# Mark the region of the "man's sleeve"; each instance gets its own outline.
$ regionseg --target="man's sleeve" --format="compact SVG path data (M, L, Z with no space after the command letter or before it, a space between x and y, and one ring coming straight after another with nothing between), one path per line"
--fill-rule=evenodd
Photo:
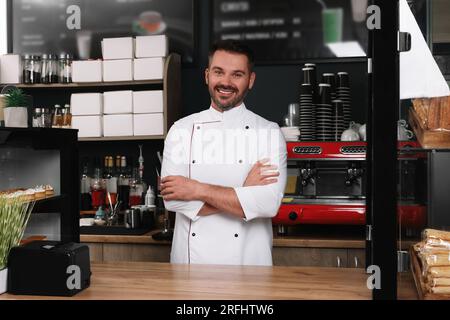
M169 176L180 176L189 177L189 163L191 130L183 129L176 125L173 125L168 134L165 141L162 165L161 174L162 178ZM195 221L199 218L197 215L205 203L201 201L181 201L175 200L173 201L164 201L165 207L167 210L183 214L190 219Z
M245 220L248 221L258 218L273 218L277 213L284 195L287 178L287 158L286 143L284 138L278 125L273 125L271 128L269 147L268 152L270 160L270 164L278 166L279 175L277 183L263 186L238 187L234 188L245 215Z

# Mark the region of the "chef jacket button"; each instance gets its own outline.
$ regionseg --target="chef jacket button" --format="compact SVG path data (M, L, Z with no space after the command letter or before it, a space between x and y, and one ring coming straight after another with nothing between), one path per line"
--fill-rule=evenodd
M202 128L199 126L197 126L197 129L200 130Z
M196 233L192 233L192 236L195 237L196 235Z
M247 126L244 128L248 130L248 129L251 127Z
M239 163L242 164L243 162L243 160L239 160Z
M194 164L197 162L194 160L191 162Z
M236 234L234 235L235 237L236 238L240 235Z

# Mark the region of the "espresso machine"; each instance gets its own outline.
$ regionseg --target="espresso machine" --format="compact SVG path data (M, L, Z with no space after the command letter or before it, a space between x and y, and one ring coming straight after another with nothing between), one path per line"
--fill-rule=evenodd
M366 142L307 142L288 142L287 183L285 191L285 195L277 216L273 218L273 224L278 227L278 235L286 234L286 226L301 225L366 225L366 152L367 146ZM426 155L411 152L399 154L398 171L399 175L398 194L398 217L401 227L407 229L419 229L426 224ZM414 142L399 142L399 148L412 148L417 147Z

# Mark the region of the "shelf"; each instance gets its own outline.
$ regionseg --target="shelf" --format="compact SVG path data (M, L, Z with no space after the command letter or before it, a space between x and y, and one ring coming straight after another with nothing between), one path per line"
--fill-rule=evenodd
M42 199L36 200L32 213L44 212L47 213L56 212L60 212L62 211L62 207L61 202L66 199L66 195L54 195L56 196L52 196Z
M159 84L163 84L165 80L161 79L156 80L132 81L110 82L83 83L58 84L33 84L29 85L27 84L21 84L13 85L19 88L34 89L32 88L47 89L54 89L59 88L63 89L70 88L95 87L123 86L140 85ZM1 87L6 85L0 85Z
M157 136L136 136L116 137L110 137L90 138L79 138L78 141L81 142L91 142L112 141L129 141L150 140L163 140L167 137L164 135L159 135Z

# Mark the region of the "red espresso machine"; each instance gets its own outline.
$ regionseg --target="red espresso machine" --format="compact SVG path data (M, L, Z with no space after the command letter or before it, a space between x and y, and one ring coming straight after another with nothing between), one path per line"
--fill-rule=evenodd
M366 225L366 217L366 142L287 142L288 155L287 184L283 201L278 213L273 219L273 224L278 226L278 235L286 234L286 226L301 225ZM426 155L414 152L399 153L398 170L398 217L400 226L410 233L420 229L426 224ZM416 142L406 141L399 143L399 149L404 150L420 147Z

